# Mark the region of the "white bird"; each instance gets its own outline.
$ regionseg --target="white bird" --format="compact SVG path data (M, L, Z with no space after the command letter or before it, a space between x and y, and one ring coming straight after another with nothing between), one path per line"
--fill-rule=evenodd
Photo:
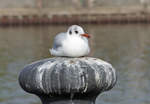
M88 38L90 38L90 36L84 32L83 28L77 25L73 25L71 26L70 26L68 30L66 31L68 32L63 33L59 33L54 39L54 41L52 49L50 49L50 51L51 55L55 56L59 56L74 57L78 57L85 56L89 54L90 50L88 42Z

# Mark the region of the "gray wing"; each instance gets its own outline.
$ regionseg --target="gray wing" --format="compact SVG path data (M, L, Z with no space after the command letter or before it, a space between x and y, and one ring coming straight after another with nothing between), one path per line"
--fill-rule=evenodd
M66 34L64 33L58 33L60 34L56 35L55 39L54 37L53 49L57 50L58 48L62 46L62 41L66 38Z

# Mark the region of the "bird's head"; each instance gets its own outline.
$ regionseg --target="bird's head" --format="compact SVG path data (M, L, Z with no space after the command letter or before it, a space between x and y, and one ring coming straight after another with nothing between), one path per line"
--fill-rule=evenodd
M85 38L90 38L90 35L85 33L82 27L77 25L72 25L72 27L71 25L67 31L67 35L71 36L71 35L75 36L79 36Z

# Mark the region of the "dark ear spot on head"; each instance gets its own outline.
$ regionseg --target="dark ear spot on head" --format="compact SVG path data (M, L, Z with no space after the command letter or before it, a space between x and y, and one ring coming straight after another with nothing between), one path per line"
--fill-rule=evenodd
M78 34L78 31L76 29L75 33Z
M69 32L70 36L72 33L71 29Z

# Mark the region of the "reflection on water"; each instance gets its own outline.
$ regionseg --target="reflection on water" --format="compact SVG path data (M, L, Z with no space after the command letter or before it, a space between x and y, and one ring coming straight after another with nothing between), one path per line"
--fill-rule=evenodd
M131 103L136 104L149 104L150 102L149 95L150 97L150 70L150 63L149 65L150 59L150 26L148 25L103 25L105 26L99 25L82 25L88 33L92 34L92 37L90 41L92 49L91 56L100 58L113 64L117 71L118 77L118 81L116 85L112 90L105 93L101 94L97 100L97 104L127 104ZM52 45L52 40L53 42L54 35L62 31L66 31L69 26L42 26L38 27L28 27L0 28L0 104L39 104L41 103L39 99L33 95L24 92L19 86L17 80L18 75L21 69L27 64L40 59L51 57L48 50Z

